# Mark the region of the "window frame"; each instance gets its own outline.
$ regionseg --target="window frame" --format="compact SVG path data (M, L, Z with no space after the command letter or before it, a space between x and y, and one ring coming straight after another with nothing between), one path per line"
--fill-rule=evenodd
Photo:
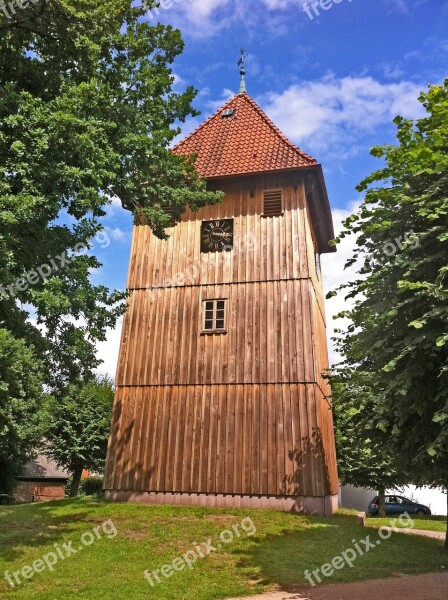
M227 314L228 310L227 305L228 298L207 298L202 300L202 329L201 333L206 335L219 334L223 334L227 333ZM211 322L212 327L207 327L207 322ZM208 304L213 304L212 308L208 308ZM222 327L217 326L222 320ZM219 303L224 303L221 309ZM210 316L210 311L212 312L211 319Z

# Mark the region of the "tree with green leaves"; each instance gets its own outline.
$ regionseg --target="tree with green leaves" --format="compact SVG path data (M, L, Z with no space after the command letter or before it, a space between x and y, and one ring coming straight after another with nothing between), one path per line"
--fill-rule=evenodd
M9 494L15 485L15 478L33 456L33 451L40 442L42 434L42 421L40 411L42 396L42 385L43 379L42 366L33 351L29 349L23 340L16 340L6 329L0 329L0 493Z
M386 436L379 428L372 427L371 414L374 404L374 391L370 385L372 378L370 374L350 370L346 371L334 369L329 376L332 387L332 401L338 469L339 477L342 484L363 488L369 488L378 492L379 502L378 516L385 517L385 489L397 489L402 485L409 482L409 475L398 472L395 457L386 450Z
M373 426L385 433L385 451L393 453L403 468L411 473L415 483L441 487L448 490L448 121L448 79L444 84L432 86L419 97L428 115L415 121L396 117L398 145L372 148L372 155L384 160L384 166L365 179L357 189L367 194L358 212L347 219L342 236L357 235L357 247L352 260L361 264L359 276L343 288L355 305L344 313L351 321L350 328L338 336L339 351L345 358L344 367L353 373L366 372L372 375L371 385L375 391L370 419Z
M160 237L172 217L179 218L187 205L194 209L220 199L220 193L208 193L204 182L198 178L192 161L171 154L169 146L187 116L196 114L191 105L196 93L191 87L180 93L173 92L172 63L184 48L180 33L165 25L150 26L142 21L152 2L137 6L129 0L35 0L22 9L0 14L0 328L9 331L12 344L21 340L41 358L45 383L53 393L65 397L67 387L91 376L98 363L95 347L123 311L123 294L92 283L90 274L101 265L91 250L95 236L100 232L104 208L114 196L133 212L138 222L146 221ZM17 447L17 456L10 455L11 474L26 454ZM30 385L25 368L15 373L25 378L16 387L27 391ZM7 423L11 415L5 403L0 408L0 419ZM27 400L32 415L36 391Z
M188 204L193 210L222 198L220 193L207 191L205 182L197 176L192 159L175 156L169 147L187 116L197 114L191 105L196 91L190 87L180 93L173 91L174 77L171 65L184 48L180 32L164 25L149 26L143 19L152 2L138 6L129 0L38 0L8 16L0 12L0 213L0 325L34 346L43 358L47 384L62 391L66 385L90 376L98 361L94 349L123 310L123 295L91 283L90 273L101 265L93 254L79 251L92 245L92 240L101 228L100 220L111 197L116 197L133 212L138 223L148 223L156 235L164 237L169 220L179 218Z
M68 387L65 394L57 398L47 397L45 411L45 426L46 453L54 459L58 465L68 470L72 475L72 481L70 491L70 496L77 496L83 470L102 471L105 462L112 411L114 392L112 381L106 377L98 377Z

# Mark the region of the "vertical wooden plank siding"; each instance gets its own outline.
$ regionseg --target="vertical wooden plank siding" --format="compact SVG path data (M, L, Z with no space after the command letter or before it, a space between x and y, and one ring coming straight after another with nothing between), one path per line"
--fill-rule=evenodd
M201 209L197 214L187 211L181 222L169 230L169 240L158 240L145 225L135 226L127 286L132 291L124 321L116 381L117 387L105 475L105 489L125 491L286 496L325 496L337 494L337 477L328 384L321 374L328 365L321 277L315 271L312 225L302 180L286 185L281 177L260 177L254 197L237 181L224 185L226 196L222 204ZM234 248L233 252L200 253L200 222L218 218L234 218ZM203 300L226 298L226 333L203 335ZM284 214L274 217L263 217L263 190L283 188Z

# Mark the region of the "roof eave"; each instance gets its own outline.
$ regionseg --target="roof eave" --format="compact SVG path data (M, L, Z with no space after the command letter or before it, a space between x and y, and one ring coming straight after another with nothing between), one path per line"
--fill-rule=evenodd
M337 252L337 248L334 246L330 246L329 242L335 239L334 228L332 214L322 166L321 164L318 164L313 167L316 172L319 188L318 200L324 222L324 234L323 245L319 252L324 253L332 253Z
M229 179L242 178L250 176L260 176L281 174L285 174L307 170L317 166L317 163L295 167L279 168L264 170L248 171L244 172L230 173L222 175L201 176L208 181L212 181Z

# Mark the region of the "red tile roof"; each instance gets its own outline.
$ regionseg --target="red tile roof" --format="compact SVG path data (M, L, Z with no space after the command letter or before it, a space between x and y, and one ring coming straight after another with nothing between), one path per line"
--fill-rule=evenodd
M248 94L239 94L230 100L198 128L175 147L172 151L180 155L197 155L196 167L201 177L208 178L292 169L316 165L316 160L306 154L286 138ZM235 110L231 116L223 117L223 111Z

